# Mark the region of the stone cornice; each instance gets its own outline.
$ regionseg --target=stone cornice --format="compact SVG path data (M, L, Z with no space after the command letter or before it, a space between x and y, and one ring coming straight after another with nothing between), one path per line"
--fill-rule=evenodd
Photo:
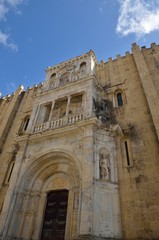
M96 58L95 54L93 50L90 50L90 51L86 53L76 57L63 62L58 64L54 66L50 66L46 68L46 72L59 69L70 65L71 64L77 62L75 61L83 60L84 62L85 58L88 58L86 57L91 56L97 65L98 63L98 62Z
M67 83L67 84L60 86L59 86L55 88L44 90L43 90L37 94L37 97L43 96L43 95L56 92L59 91L60 91L66 88L69 88L69 86L79 85L80 83L80 85L85 82L85 83L91 80L95 80L96 79L95 74L94 76L93 74L88 76L81 78L83 79L80 79L73 81Z

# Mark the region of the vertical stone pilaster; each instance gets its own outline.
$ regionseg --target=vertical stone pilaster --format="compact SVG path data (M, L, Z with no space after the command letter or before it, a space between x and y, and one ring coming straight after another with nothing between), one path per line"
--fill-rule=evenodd
M155 104L159 102L159 98L157 94L153 80L150 74L149 70L147 66L143 55L138 45L137 44L133 44L132 47L132 51L133 55L138 71L141 81L145 94L145 96L147 100L149 108L153 121L157 135L159 141L159 115L158 104Z
M39 111L38 105L37 102L34 106L33 111L31 115L31 116L28 127L27 128L26 132L29 133L31 132L36 122ZM36 115L36 119L35 117Z
M12 125L12 123L14 119L16 112L20 104L20 95L23 90L23 86L20 86L15 93L11 101L11 102L8 107L2 120L0 130L0 153L2 150L2 148L5 141L10 128Z
M37 104L35 104L33 111L34 115L33 113L30 121L30 124L33 132L34 127L37 123L39 114L40 113L40 109L41 107L39 103ZM28 132L29 130L29 125L28 127Z
M91 85L90 88L86 93L85 98L85 114L87 117L88 118L92 117L93 111L93 99L92 92L93 90Z
M43 211L39 211L39 209L45 209L45 207L47 199L47 194L43 192L43 193L40 194L38 198L37 196L36 214L36 217L34 222L34 226L36 226L36 228L35 228L33 233L32 236L33 239L40 239L40 236L42 231L43 217L44 213Z
M24 159L25 150L27 142L28 141L22 143L23 147L21 145L21 149L18 152L16 156L15 164L14 167L10 181L10 183L5 199L1 215L1 217L2 215L0 227L1 225L3 230L3 235L8 234L8 233L10 226L11 219L12 219L16 201L17 197L17 191L16 189L18 184L18 180L21 168L23 157ZM4 226L4 230L3 228Z
M71 96L68 96L67 106L66 111L66 116L68 116L69 112L70 103L71 99Z
M84 135L84 145L83 164L82 183L81 202L80 226L79 233L81 235L91 235L93 230L93 224L92 226L93 218L93 165L94 153L93 136L94 138L93 126L88 126L85 128Z
M52 104L50 113L49 117L49 121L51 121L52 115L54 108L55 104L55 100L51 102L53 103Z

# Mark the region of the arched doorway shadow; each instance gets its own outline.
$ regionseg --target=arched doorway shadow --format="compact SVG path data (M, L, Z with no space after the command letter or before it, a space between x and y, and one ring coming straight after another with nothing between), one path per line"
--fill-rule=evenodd
M51 152L43 155L36 159L33 159L29 167L23 172L22 176L19 181L19 185L17 189L17 195L15 203L12 207L13 210L9 217L11 218L8 230L7 236L19 238L24 239L41 239L42 229L44 219L48 193L54 191L58 191L63 190L68 191L68 198L67 215L65 231L65 239L71 239L77 236L79 207L80 191L80 182L81 170L79 165L76 160L72 156L67 153L59 152Z

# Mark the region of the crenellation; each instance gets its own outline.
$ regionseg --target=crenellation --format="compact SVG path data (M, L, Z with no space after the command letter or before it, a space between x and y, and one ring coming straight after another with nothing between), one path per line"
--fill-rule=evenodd
M100 65L104 65L105 63L105 61L103 60L101 60ZM95 65L98 66L98 65L99 64Z
M140 48L139 47L135 41L133 44L132 42L132 49L136 48Z
M117 60L119 60L121 58L121 54L117 54L119 55L116 55Z
M128 51L126 51L125 54L126 57L131 57L132 54Z
M109 57L108 59L108 63L113 61L112 57Z
M158 45L154 42L152 43L151 44L151 48L155 50L156 48L158 51L159 46L159 45Z

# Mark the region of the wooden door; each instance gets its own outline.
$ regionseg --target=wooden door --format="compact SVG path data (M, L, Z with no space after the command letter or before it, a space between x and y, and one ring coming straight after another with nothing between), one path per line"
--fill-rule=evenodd
M68 195L68 191L66 190L59 190L57 191L53 191L48 194L46 207L44 219L43 227L42 231L41 240L64 240L65 235L66 217L67 213Z

